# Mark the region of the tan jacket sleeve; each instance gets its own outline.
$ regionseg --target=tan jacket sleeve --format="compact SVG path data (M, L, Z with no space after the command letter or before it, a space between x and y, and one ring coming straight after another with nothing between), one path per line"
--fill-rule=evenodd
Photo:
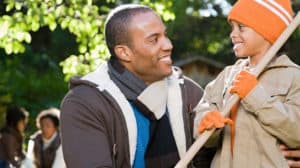
M271 81L262 79L258 85L244 98L241 102L247 111L256 115L263 128L272 135L279 139L291 148L300 147L300 80L300 71L296 71L292 68L284 73L279 72L275 74L284 78L280 79L275 76L269 76L264 79L271 79Z

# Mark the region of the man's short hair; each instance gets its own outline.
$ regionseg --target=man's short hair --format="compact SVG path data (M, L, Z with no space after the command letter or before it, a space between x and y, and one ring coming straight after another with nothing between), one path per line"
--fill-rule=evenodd
M132 19L136 14L150 12L155 12L150 8L148 7L143 5L133 4L125 4L127 5L122 5L115 8L110 12L106 20L105 25L105 40L112 57L115 57L114 47L117 45L124 44L130 46L131 42L130 33L129 34L130 24Z

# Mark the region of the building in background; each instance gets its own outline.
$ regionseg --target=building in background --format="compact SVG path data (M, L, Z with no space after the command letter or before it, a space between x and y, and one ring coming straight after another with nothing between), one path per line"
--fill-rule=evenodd
M211 81L222 71L225 66L225 64L216 61L203 56L198 55L194 55L177 61L175 61L174 65L180 67L185 75L191 78L199 84L204 88L207 84L207 83Z

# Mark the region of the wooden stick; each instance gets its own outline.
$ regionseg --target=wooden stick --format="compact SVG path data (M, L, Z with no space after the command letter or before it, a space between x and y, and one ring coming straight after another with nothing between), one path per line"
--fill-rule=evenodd
M298 12L296 16L293 20L289 25L279 37L271 47L260 61L255 69L254 74L257 78L260 74L273 58L286 41L296 29L300 23L300 12ZM209 130L208 130L201 134L189 149L183 158L176 164L175 168L185 168L195 155L205 143L208 139L213 133L216 129L214 128ZM237 94L233 94L229 99L226 104L226 106L222 109L221 114L223 116L229 116L230 112L230 110L233 106L233 105L239 101L239 98Z

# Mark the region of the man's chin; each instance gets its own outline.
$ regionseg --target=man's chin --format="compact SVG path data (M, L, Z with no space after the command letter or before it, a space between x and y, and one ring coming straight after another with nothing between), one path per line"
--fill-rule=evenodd
M173 71L172 70L172 66L169 70L169 71L166 72L166 76L168 76L172 75Z

